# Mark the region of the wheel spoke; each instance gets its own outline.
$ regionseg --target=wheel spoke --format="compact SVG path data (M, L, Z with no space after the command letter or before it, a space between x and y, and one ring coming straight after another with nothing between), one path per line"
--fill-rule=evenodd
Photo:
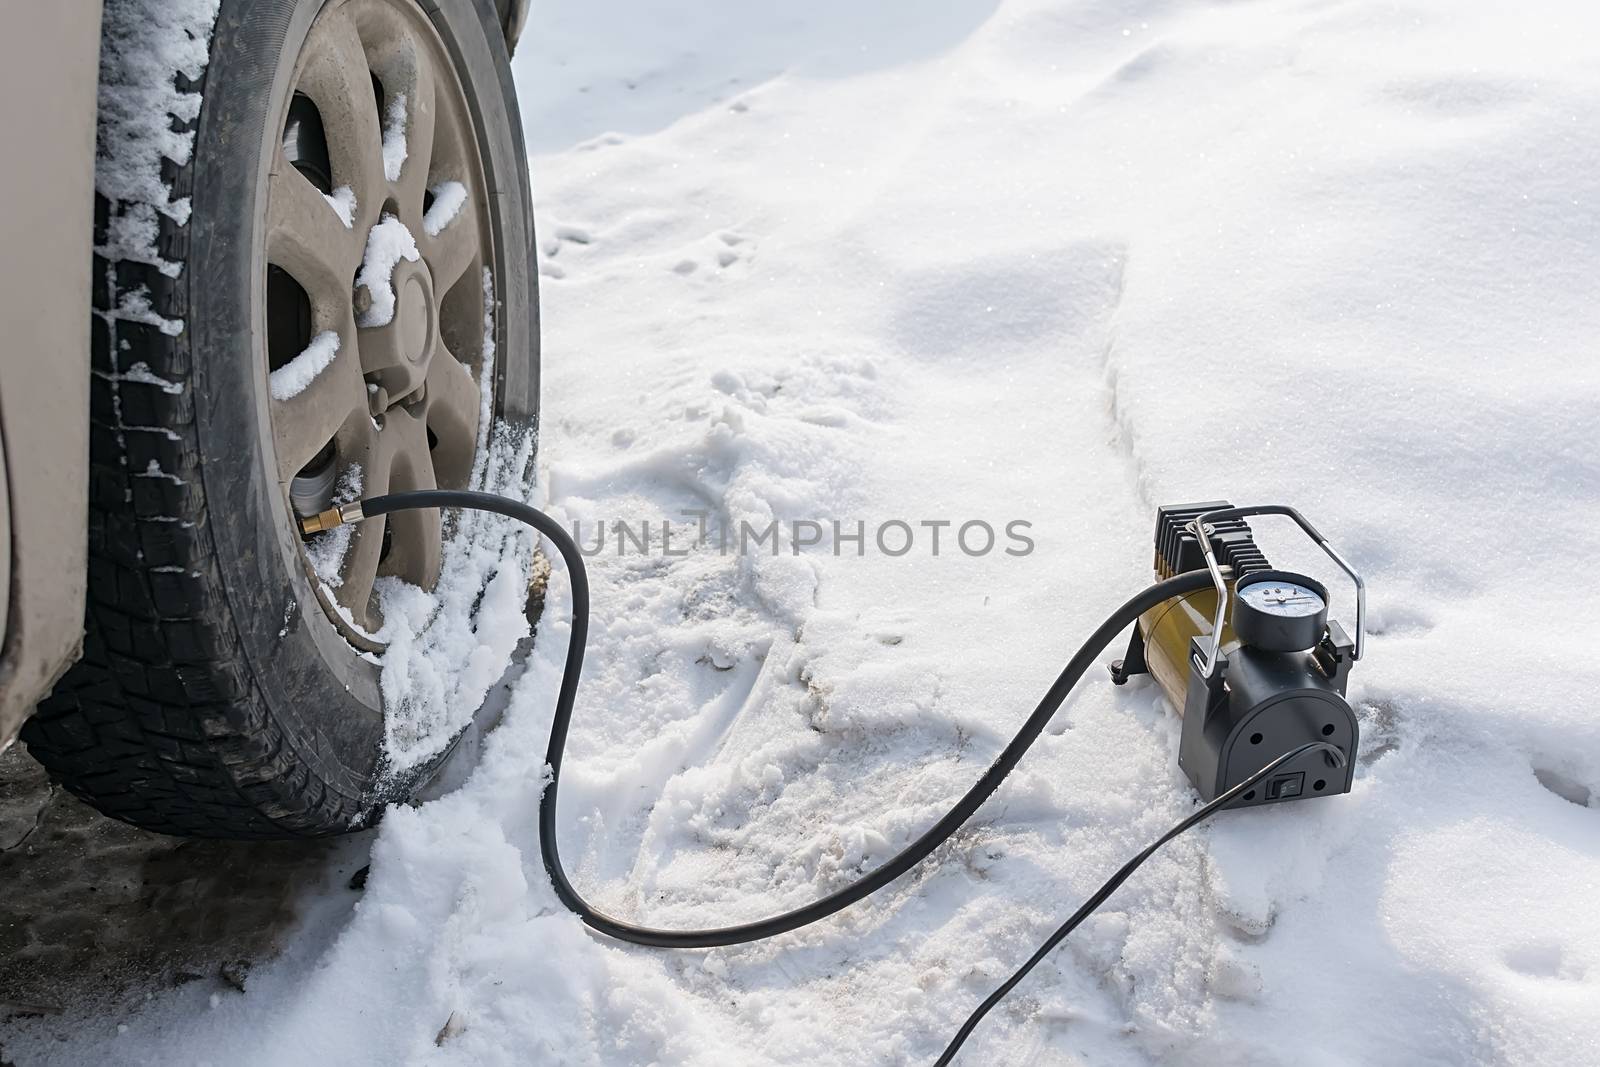
M432 60L427 53L413 42L413 78L409 88L411 96L407 122L407 159L401 171L398 182L397 201L402 207L403 216L409 216L414 232L420 232L424 195L427 191L435 136L436 97L435 76Z
M382 564L379 573L396 575L425 589L431 588L438 578L441 556L441 521L437 508L398 512L389 516L393 531L389 556ZM390 476L390 491L406 491L436 488L437 483L428 447L427 430L420 410L414 413L404 408L391 410L385 423L384 436L393 436L395 446L393 467Z
M322 193L279 153L274 171L268 179L267 254L269 261L288 271L303 287L314 304L329 314L348 304L352 276L361 259L361 244L353 228L346 228Z
M351 424L358 430L363 424L370 425L364 400L365 388L353 342L355 332L352 324L347 324L339 333L340 344L330 363L296 394L285 399L270 399L275 449L278 461L279 480L286 484L333 438Z
M429 179L432 184L457 183L464 189L465 198L436 236L429 236L424 228L417 236L440 295L447 294L467 270L482 263L482 220L492 206L474 178L477 167L471 122L455 90L453 72L440 68L436 73L433 145Z
M434 63L425 44L418 40L408 19L397 10L384 6L365 9L362 28L369 49L371 69L383 86L385 98L384 133L392 138L397 134L403 134L405 153L397 174L394 169L395 159L390 157L386 179L397 204L401 220L415 233L420 227L424 194L427 186L433 148L436 101ZM403 95L404 129L392 129L402 110L395 105Z
M358 625L369 633L377 628L370 607L371 594L379 569L386 529L387 516L380 516L354 525L350 545L341 568L341 584L335 592L337 600L349 611ZM390 486L390 475L393 459L390 443L367 421L348 453L361 470L362 496L367 497L388 493Z
M335 187L348 186L356 193L358 229L363 230L377 219L386 195L381 146L381 132L369 67L362 42L349 18L339 10L327 10L318 18L307 44L307 56L297 89L311 98L320 113L328 145Z
M436 476L447 485L464 485L471 472L480 427L482 398L479 385L467 367L441 346L431 361L427 377L426 420L436 439L433 449L433 464Z
M471 203L470 192L468 201L462 204L457 215L435 236L430 236L424 231L418 231L417 238L420 252L429 266L435 286L440 294L447 294L468 270L481 265L478 219L479 206Z

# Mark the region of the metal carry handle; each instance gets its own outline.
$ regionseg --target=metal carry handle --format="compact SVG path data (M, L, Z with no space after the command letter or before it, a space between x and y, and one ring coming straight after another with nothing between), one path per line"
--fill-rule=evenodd
M1204 679L1209 680L1214 676L1220 657L1221 631L1227 615L1228 601L1227 586L1210 541L1210 523L1230 519L1261 515L1283 515L1293 520L1333 561L1353 581L1356 591L1356 609L1355 634L1352 661L1359 661L1364 645L1365 587L1363 579L1332 547L1327 540L1294 508L1282 505L1259 505L1216 510L1199 516L1187 525L1196 535L1217 593L1217 606L1210 649L1204 661L1196 663Z

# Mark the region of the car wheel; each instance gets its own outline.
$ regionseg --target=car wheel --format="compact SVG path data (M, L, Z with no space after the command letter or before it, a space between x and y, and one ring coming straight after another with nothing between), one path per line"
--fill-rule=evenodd
M395 490L468 486L495 422L532 429L537 412L537 308L526 164L505 44L491 0L221 0L204 77L184 87L202 94L190 159L165 165L175 195L192 197L186 224L161 215L156 263L109 258L107 230L131 205L97 196L91 441L90 566L84 655L24 729L29 750L69 789L109 815L160 832L195 836L271 838L332 834L368 825L386 802L405 798L430 769L425 763L400 776L385 767L383 704L374 657L382 614L374 583L387 574L428 588L440 573L441 521L438 512L413 512L306 539L294 520L337 501Z

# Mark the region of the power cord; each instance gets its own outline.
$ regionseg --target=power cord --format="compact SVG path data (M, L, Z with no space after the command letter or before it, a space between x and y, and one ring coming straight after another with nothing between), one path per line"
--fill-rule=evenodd
M1281 755L1230 789L1187 816L1130 860L1109 879L1063 924L1058 928L1022 966L975 1009L936 1061L935 1067L945 1067L952 1062L957 1052L989 1011L1014 989L1016 985L1064 939L1107 900L1138 868L1166 843L1203 821L1231 802L1241 793L1257 784L1280 766L1303 755L1320 749L1330 753L1335 767L1341 767L1346 763L1343 752L1327 742L1311 742Z
M558 898L587 925L613 938L647 946L682 949L726 946L762 940L815 923L876 892L916 866L965 823L994 792L1042 732L1068 694L1109 643L1148 610L1167 600L1212 586L1206 571L1187 572L1151 585L1124 603L1088 637L1046 692L1030 716L981 777L940 820L884 864L846 886L807 905L759 921L697 930L669 930L637 925L609 916L587 903L568 879L559 855L556 826L559 778L586 645L590 607L587 574L579 547L559 524L528 504L491 494L464 490L421 490L383 495L332 509L300 522L307 533L404 510L455 507L495 513L528 524L553 543L566 564L572 595L571 632L545 754L551 777L540 801L539 820L542 859ZM1206 818L1283 763L1313 749L1326 749L1342 764L1344 756L1331 744L1317 741L1287 753L1189 816L1123 867L1061 927L1027 963L973 1013L937 1062L947 1064L985 1014L1153 853L1166 842Z

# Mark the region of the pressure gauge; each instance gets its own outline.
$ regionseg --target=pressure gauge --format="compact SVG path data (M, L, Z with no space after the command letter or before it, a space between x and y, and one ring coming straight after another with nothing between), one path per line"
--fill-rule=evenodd
M1311 578L1284 571L1265 570L1243 575L1236 584L1233 597L1232 624L1235 634L1243 644L1266 651L1291 652L1309 649L1318 643L1327 628L1328 598L1326 587Z

